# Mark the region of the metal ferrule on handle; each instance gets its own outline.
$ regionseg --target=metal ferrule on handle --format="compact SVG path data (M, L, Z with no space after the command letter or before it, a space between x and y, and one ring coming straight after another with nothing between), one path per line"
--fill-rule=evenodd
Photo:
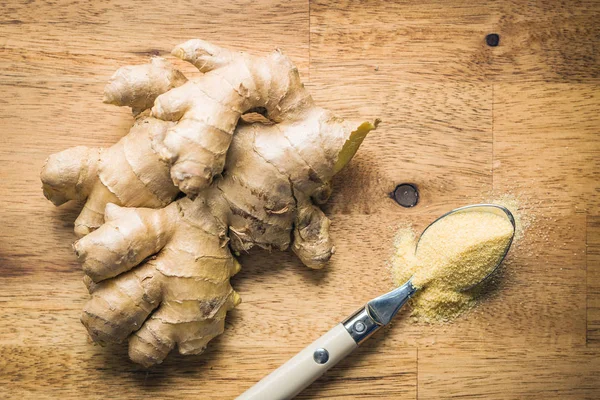
M377 323L369 314L368 307L366 304L365 306L356 311L353 315L349 317L342 323L347 331L358 346L360 345L385 325Z
M364 306L343 322L345 328L359 346L361 344L384 326L388 325L391 320L416 291L412 284L411 279L408 282L394 290L376 298L370 301Z

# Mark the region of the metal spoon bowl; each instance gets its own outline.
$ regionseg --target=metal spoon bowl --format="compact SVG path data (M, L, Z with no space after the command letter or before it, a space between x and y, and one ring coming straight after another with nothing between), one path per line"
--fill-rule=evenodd
M412 276L405 284L389 292L370 301L367 305L368 312L371 317L376 320L378 325L387 325L399 310L418 289L412 286ZM421 234L415 248L415 254L416 254L419 243L425 232L434 224L447 216L458 213L471 212L490 212L508 219L513 228L513 232L504 252L498 262L488 275L475 284L461 290L462 291L468 291L488 280L501 264L506 256L510 248L513 241L516 229L516 223L513 214L505 207L494 204L475 204L458 208L444 214L432 222ZM356 322L350 318L345 322L350 323Z
M458 208L444 214L429 224L421 234L415 248L415 255L417 252L419 243L429 228L439 221L448 216L459 213L474 212L489 212L508 219L512 226L513 230L510 240L507 244L503 254L499 259L497 263L491 271L482 279L478 282L466 288L464 288L460 291L468 291L488 280L499 267L504 260L510 248L513 241L516 229L516 224L514 216L506 207L494 204L487 204L483 203L479 204L470 205Z

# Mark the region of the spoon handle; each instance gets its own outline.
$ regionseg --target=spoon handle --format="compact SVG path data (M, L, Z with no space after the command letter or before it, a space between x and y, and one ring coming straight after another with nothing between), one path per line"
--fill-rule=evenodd
M354 350L358 345L342 323L340 323L302 350L288 361L256 384L237 398L239 400L278 400L291 399L299 393Z
M410 280L406 284L370 301L345 320L323 335L255 385L238 397L237 400L278 400L291 399L317 379L380 329L387 325L400 309L416 291Z

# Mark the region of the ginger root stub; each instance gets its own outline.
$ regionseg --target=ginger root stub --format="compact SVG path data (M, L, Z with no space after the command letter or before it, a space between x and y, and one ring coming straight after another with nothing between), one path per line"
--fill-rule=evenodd
M412 282L415 287L420 289L411 301L413 318L423 322L441 322L451 320L473 307L476 302L477 290L467 290L490 274L501 258L513 235L513 226L506 218L492 213L476 211L452 214L435 223L424 232L416 249L416 237L412 230L407 228L400 230L397 239L393 265L394 280L399 286L412 277Z
M154 59L150 64L119 69L105 89L105 102L131 107L136 120L129 134L107 150L78 147L50 156L41 174L45 196L58 206L70 200L86 200L85 206L75 225L76 234L82 238L73 245L83 268L91 299L86 305L81 319L96 343L129 341L130 359L147 367L161 362L175 346L183 354L202 353L209 340L223 332L226 312L241 302L228 280L241 268L233 254L258 246L270 250L291 248L306 266L322 269L335 251L329 235L330 221L317 206L329 198L332 177L349 162L368 132L379 122L348 123L324 108L316 106L300 80L296 66L278 50L261 57L224 49L201 40L191 40L176 47L172 54L193 64L204 74L196 80L188 80L164 59ZM239 119L245 112L263 112L269 123L244 123Z

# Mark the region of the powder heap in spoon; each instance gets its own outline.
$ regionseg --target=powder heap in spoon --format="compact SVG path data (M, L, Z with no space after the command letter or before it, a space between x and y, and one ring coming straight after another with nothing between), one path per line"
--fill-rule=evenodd
M410 230L401 231L397 240L397 250L393 260L394 281L400 285L412 277L413 286L421 289L412 300L413 316L421 322L437 322L450 320L471 308L475 303L476 292L469 289L490 274L502 257L513 235L514 228L508 219L490 212L472 211L451 214L430 226L423 234L415 253L416 242L414 233Z

